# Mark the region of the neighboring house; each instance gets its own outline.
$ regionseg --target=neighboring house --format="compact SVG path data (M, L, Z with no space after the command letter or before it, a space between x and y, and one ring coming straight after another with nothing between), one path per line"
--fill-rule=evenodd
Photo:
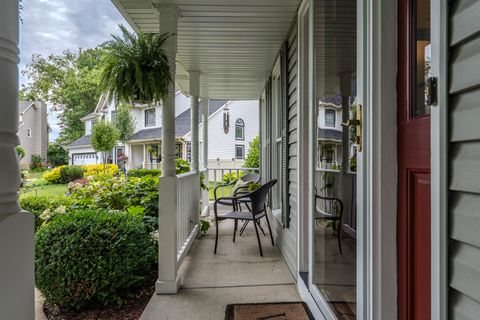
M18 136L20 140L20 146L25 150L25 157L20 162L21 167L26 168L30 166L32 155L40 155L43 163L47 163L47 152L50 128L48 122L47 111L47 107L46 103L37 101L19 101L19 117Z
M317 168L328 167L332 165L338 165L342 163L342 128L341 124L342 120L342 107L337 104L319 101L318 117L317 150Z
M127 169L136 168L160 168L161 155L162 117L162 106L134 106L131 111L135 122L135 129L134 134L128 143L124 146L120 144L111 152L107 154L105 160L103 154L95 152L90 143L91 131L95 122L100 120L113 121L115 114L115 103L109 103L105 96L101 96L94 112L80 119L85 123L85 135L67 146L69 153L69 163L77 165L94 164L103 162L121 164L117 159L119 155L123 154L127 156ZM239 101L209 100L209 109L209 164L218 167L238 167L243 165L249 142L258 134L258 101ZM177 90L175 115L176 129L176 157L191 161L191 118L190 99ZM230 121L224 122L226 113Z
M249 144L259 133L259 105L258 100L234 100L223 103L219 109L215 100L209 100L209 107L208 132L208 168L238 168L244 166L245 158L249 151ZM199 155L200 163L203 163L203 154L202 150L203 142L203 121L199 126ZM190 145L191 137L190 130L185 136ZM188 126L190 129L190 120L188 120ZM188 156L187 160L191 160Z

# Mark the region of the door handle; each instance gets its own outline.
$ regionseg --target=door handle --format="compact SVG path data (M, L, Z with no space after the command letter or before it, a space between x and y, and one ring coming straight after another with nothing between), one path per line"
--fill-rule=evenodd
M342 122L341 125L345 127L351 127L355 126L356 130L355 131L355 142L358 153L362 151L362 124L363 126L362 119L362 104L361 106L360 104L356 106L356 119L351 119L346 122Z

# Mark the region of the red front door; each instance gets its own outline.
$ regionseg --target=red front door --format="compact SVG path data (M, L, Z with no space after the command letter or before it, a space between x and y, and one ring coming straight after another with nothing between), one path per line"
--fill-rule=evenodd
M428 76L430 67L430 0L406 0L399 1L398 56L398 74L397 83L398 105L398 210L397 248L398 258L398 320L411 319L430 319L431 297L430 287L431 253L430 232L431 228L430 183L430 113L425 101L425 81Z

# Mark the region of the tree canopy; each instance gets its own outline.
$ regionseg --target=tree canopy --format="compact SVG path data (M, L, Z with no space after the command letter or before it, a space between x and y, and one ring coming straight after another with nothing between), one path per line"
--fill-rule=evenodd
M118 140L124 144L130 140L134 133L135 128L135 124L131 111L130 113L131 107L126 104L120 104L117 108L115 114L115 118L113 122L115 126L119 133Z
M249 144L249 150L246 157L244 165L245 168L259 168L260 162L260 141L259 136L256 136Z
M100 152L108 152L112 150L116 145L118 141L119 133L115 126L113 124L103 121L99 121L94 124L92 130L91 139L91 143L95 151Z
M84 125L79 119L94 111L101 92L100 83L101 62L104 50L100 47L85 50L79 49L76 53L68 50L58 55L50 55L46 57L34 53L31 61L22 73L30 81L23 85L20 91L20 99L24 100L43 101L49 103L58 114L61 130L57 141L62 144L68 144L84 135Z

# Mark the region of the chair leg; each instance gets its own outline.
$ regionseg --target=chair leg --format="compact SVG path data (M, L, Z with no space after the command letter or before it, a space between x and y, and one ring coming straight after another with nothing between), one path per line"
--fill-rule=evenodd
M249 222L249 220L245 220L240 230L240 236L243 235L244 232Z
M263 257L263 253L261 243L260 236L258 230L257 224L254 220L254 225L257 238L259 247L260 255L261 256Z
M258 226L260 229L264 237L265 236L266 236L265 232L261 225L260 220L256 220L256 222L258 225Z
M274 242L273 235L269 221L267 213L265 216L267 223L267 224L269 231L271 239L272 246L274 246Z
M341 237L342 226L341 225L341 221L338 222L337 238L340 254L342 254Z
M218 220L215 220L215 227L216 231L215 242L214 253L215 255L217 251L218 235Z
M238 229L238 221L236 218L234 221L234 229L233 238L233 242L235 242L237 227Z

